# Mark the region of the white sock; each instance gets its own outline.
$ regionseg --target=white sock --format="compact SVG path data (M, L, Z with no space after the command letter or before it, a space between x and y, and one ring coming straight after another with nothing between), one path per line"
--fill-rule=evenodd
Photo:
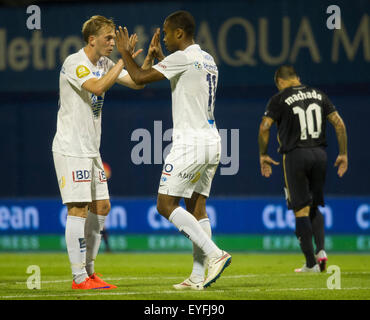
M86 243L84 235L85 218L73 216L68 215L67 218L65 232L65 237L67 249L72 271L73 279L77 284L83 282L87 276L85 268L86 254Z
M84 231L86 242L86 269L88 276L92 275L95 271L94 270L94 262L98 253L101 241L101 231L103 230L106 218L106 216L96 214L89 211L86 220Z
M190 278L195 283L203 281L205 276L205 259L206 257L202 249L197 246L197 245L193 243L193 267L192 272ZM212 238L212 234L210 222L208 218L205 218L198 221L200 225L205 232L208 236L210 238Z
M181 207L177 207L170 215L169 219L179 230L182 233L187 237L201 249L207 257L215 257L219 256L223 253L210 238L207 234L202 228L199 223L194 216Z

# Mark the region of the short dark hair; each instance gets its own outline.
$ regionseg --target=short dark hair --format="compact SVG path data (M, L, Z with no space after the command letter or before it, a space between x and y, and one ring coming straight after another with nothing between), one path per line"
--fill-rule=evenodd
M180 10L173 13L168 16L165 20L170 26L170 28L174 30L174 29L178 28L183 29L188 36L193 37L194 37L196 24L195 25L195 20L193 16L187 11Z
M280 78L286 80L291 78L298 77L297 73L293 66L289 65L282 65L277 69L275 73L274 78L275 83L277 83L277 79Z

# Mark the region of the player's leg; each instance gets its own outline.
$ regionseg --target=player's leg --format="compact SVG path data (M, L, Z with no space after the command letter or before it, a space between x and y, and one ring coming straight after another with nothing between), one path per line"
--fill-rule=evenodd
M105 224L106 218L110 211L111 207L106 177L105 176L103 164L100 157L93 159L92 182L92 196L93 200L89 205L89 209L85 225L86 251L86 269L88 276L98 282L103 286L107 286L111 289L116 287L105 282L98 277L95 272L95 260L98 254L101 242L103 229Z
M189 199L185 199L186 209L193 214L205 232L212 238L211 224L206 211L206 201L209 195L213 179L219 163L220 153L220 146L216 145L217 146L208 146L207 151L209 163L206 166L196 183L192 197ZM206 263L206 258L202 250L197 246L193 244L193 267L190 279L197 280L205 276Z
M73 279L72 285L72 289L104 289L97 283L89 278L86 271L86 250L85 227L86 220L88 213L88 205L92 200L91 187L92 158L81 158L65 156L57 153L53 153L55 168L63 203L67 206L68 212L65 231L66 246L71 266Z
M310 211L310 217L316 248L315 255L316 253L316 258L320 266L321 271L324 271L326 269L327 257L325 250L325 223L324 218L318 207L319 205L324 206L324 189L326 174L327 160L327 156L326 151L322 148L314 148L313 151L315 158L315 162L312 168L310 178L310 188L312 195L313 199L313 203L312 207Z
M191 198L197 182L206 168L206 163L197 163L197 147L192 146L174 145L171 150L165 161L158 191L157 208L158 212L172 223L187 237L200 248L209 259L214 262L208 272L207 276L208 280L205 286L207 286L218 278L225 267L231 263L231 256L218 248L217 246L202 228L196 218L190 213L178 205L181 198Z
M73 284L79 284L85 281L87 274L85 269L86 251L86 245L84 235L84 228L88 204L91 200L90 185L90 177L84 175L84 171L89 172L91 164L88 159L81 159L70 157L57 153L53 153L53 158L63 204L67 206L68 213L66 221L65 234L66 245L72 271L73 280Z
M189 212L180 206L179 205L180 197L173 196L159 193L157 200L157 211L163 216L171 222L178 228L180 232L188 238L199 247L200 247L206 256L219 256L223 253L213 242L202 228L196 218Z
M315 251L316 256L320 250L325 250L325 232L324 228L325 224L324 218L321 212L318 207L315 206L310 208L310 213L309 215L312 227L313 234L316 248Z
M285 184L287 191L289 208L294 210L296 220L296 228L295 233L306 260L306 267L310 269L316 265L312 240L312 228L309 216L310 206L312 201L309 188L309 181L307 177L307 167L310 161L310 154L306 152L306 150L298 148L283 156L283 164ZM300 268L295 271L301 270Z
M178 284L174 285L175 289L185 289L190 287L194 289L202 289L205 276L206 257L202 249L193 242L193 266L191 274L187 279ZM199 223L202 228L211 239L211 228L209 220L205 209L206 197L196 192L195 191L190 199L185 199L186 208L188 212L192 213Z
M200 248L201 248L209 261L208 274L204 284L206 288L218 278L226 266L227 267L231 261L231 256L226 252L221 250L212 240L202 228L194 216L183 208L179 206L179 199L181 198L159 193L157 201L157 209L160 214L166 218L176 226L180 232L188 238Z
M86 270L89 276L93 275L95 271L94 266L95 260L99 250L102 236L101 233L104 227L106 218L110 210L110 202L108 198L104 200L93 200L89 207L88 215L87 216L85 226L86 250Z
M67 203L68 214L66 222L65 233L65 237L67 250L72 271L73 280L74 284L78 285L84 282L88 276L85 269L86 253L86 243L84 234L84 230L85 224L88 208L88 203Z
M306 259L305 267L302 268L313 269L312 271L316 271L317 267L318 267L314 253L313 245L312 240L312 229L309 217L310 207L306 206L306 207L295 211L296 223L296 230L295 232L299 242L302 251ZM303 272L302 269L297 269L296 272Z
M204 251L207 256L220 256L222 252L213 242L200 226L196 218L189 212L180 206L179 205L180 197L173 196L159 193L157 200L157 209L159 213L175 225L179 230L183 234L197 245Z

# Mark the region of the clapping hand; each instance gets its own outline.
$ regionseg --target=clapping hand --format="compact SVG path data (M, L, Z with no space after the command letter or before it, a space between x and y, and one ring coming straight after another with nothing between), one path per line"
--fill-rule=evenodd
M136 58L143 50L144 49L140 49L135 52L135 47L138 41L138 39L136 33L130 36L126 27L122 28L120 25L119 28L116 32L116 43L117 49L121 54L125 51L129 52L132 57L132 58Z
M164 59L164 56L160 42L160 28L157 28L152 38L151 42L149 46L148 52L148 56L152 58L155 58L160 61Z

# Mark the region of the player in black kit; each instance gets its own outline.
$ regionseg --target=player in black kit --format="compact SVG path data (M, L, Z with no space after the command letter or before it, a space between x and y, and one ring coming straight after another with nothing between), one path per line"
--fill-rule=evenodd
M295 232L306 259L306 264L295 272L316 272L325 271L327 256L324 250L324 220L318 206L324 206L324 197L323 192L326 172L327 158L325 147L327 146L325 134L327 120L334 126L339 146L339 154L335 163L338 168L338 174L340 178L347 170L348 165L347 148L347 137L345 125L334 106L325 94L319 90L302 84L294 68L286 65L277 69L274 80L279 92L270 99L260 125L258 138L260 157L261 174L268 178L272 172L271 166L280 164L267 155L269 137L272 124L276 121L278 132L279 152L283 154L283 164L285 184L285 192L289 209L294 211L296 219L296 228ZM314 237L316 248L315 254L313 248L312 237Z

